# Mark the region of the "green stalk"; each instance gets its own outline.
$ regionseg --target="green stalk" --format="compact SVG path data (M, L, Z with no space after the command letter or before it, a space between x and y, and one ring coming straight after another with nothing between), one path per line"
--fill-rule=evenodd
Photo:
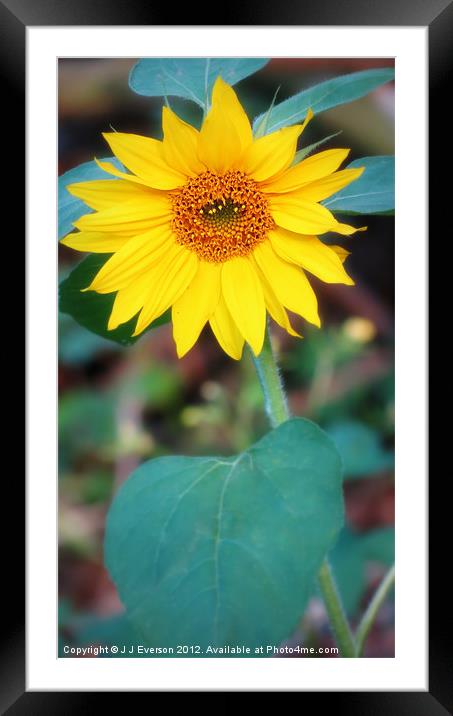
M270 330L266 329L265 337L263 347L258 357L251 352L252 357L264 395L265 407L266 412L272 427L276 427L290 418L290 414L279 370L271 342L269 331Z
M266 411L272 427L276 427L290 418L290 414L284 389L272 346L269 331L267 327L263 347L259 356L252 355L253 360L260 382L263 391ZM354 657L356 653L356 647L330 567L326 559L322 565L318 575L318 579L333 635L342 657Z
M382 580L378 588L374 594L360 622L356 632L356 644L357 656L362 656L366 640L370 630L383 603L395 581L395 569L394 564L389 570Z
M332 633L340 652L341 656L351 658L357 656L355 641L349 625L337 587L329 564L326 558L321 566L318 575L318 581L328 616Z

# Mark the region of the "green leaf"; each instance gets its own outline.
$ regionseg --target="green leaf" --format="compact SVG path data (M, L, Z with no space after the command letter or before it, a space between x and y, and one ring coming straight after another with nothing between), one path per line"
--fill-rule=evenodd
M117 587L130 619L149 646L173 647L178 644L201 645L201 656L225 655L206 652L206 647L241 644L253 649L261 645L277 645L293 631L303 613L322 560L336 538L343 520L340 459L331 441L320 428L307 420L293 419L273 430L248 450L233 458L164 457L144 463L118 491L108 515L105 546L106 564Z
M378 432L359 422L353 421L345 421L331 425L326 431L334 442L343 460L344 475L345 479L358 478L372 476L379 472L394 468L394 452L386 451L382 446Z
M361 71L337 77L323 82L301 92L274 106L269 117L267 127L267 134L284 127L303 121L310 107L316 115L333 107L361 98L394 78L394 68L381 68ZM253 124L254 130L261 124L264 113L255 119Z
M142 95L149 96L177 96L192 100L202 107L206 105L216 78L221 75L224 81L231 85L235 84L259 70L267 64L269 60L265 58L233 58L152 58L140 59L132 68L129 78L129 84L132 90Z
M78 166L66 172L58 178L58 238L60 239L70 232L74 230L73 223L81 216L92 211L82 200L72 195L66 190L66 186L73 183L109 178L113 179L97 165L95 161L89 161ZM100 161L112 163L118 170L125 171L123 166L115 157L108 157L100 160Z
M109 254L91 254L78 265L60 285L60 300L59 305L61 313L67 313L81 325L96 334L122 345L130 345L136 342L140 336L132 336L135 329L136 321L135 317L126 323L111 331L107 329L108 322L116 293L100 294L93 291L82 292L92 281L95 276L110 256ZM146 331L168 322L171 318L169 310L149 326Z
M362 176L351 184L322 202L329 209L336 212L352 214L387 214L393 212L395 205L394 187L395 175L395 164L393 156L373 156L355 160L349 164L347 168L366 167Z

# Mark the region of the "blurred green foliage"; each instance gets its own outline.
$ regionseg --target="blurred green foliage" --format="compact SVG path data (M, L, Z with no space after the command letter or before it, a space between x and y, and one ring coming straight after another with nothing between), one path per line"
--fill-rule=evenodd
M59 339L58 343L59 359L62 364L71 365L76 367L93 359L104 351L112 351L121 350L120 344L113 344L109 341L94 333L85 329L77 323L68 315L64 314L60 314L59 321Z
M114 450L115 444L115 434L114 405L111 395L104 394L101 399L98 395L86 389L68 392L61 397L59 408L59 448L60 466L64 467L76 461L92 456L105 455Z
M290 352L283 355L283 363L289 387L304 387L307 391L305 410L307 414L325 427L346 420L355 419L382 433L386 437L392 435L394 430L394 368L388 352L393 350L392 339L386 341L385 352L381 355L380 347L375 341L375 330L370 321L348 319L342 323L325 326L321 330L306 326L304 333L304 340L295 342ZM377 367L370 371L367 366L367 359L371 359ZM369 442L363 446L365 451L370 446ZM345 442L346 437L341 437L340 441Z
M385 450L382 446L378 432L361 423L353 421L344 421L327 426L327 432L334 441L343 461L344 478L347 479L371 476L394 467L394 456L393 452Z
M370 531L364 534L356 533L349 528L345 528L340 535L339 540L330 554L329 558L343 602L344 608L350 616L356 616L367 587L367 567L372 563L376 563L382 567L391 567L394 561L394 528L384 528Z

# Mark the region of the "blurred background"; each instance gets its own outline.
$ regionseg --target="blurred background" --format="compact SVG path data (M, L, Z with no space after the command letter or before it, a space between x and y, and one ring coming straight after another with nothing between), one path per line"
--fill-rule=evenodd
M248 354L239 364L226 357L207 328L191 352L182 361L177 359L169 325L153 330L131 348L123 348L86 331L66 315L59 315L59 537L60 645L127 643L135 639L116 592L103 565L103 531L106 513L115 491L142 461L165 454L233 454L247 447L267 431L260 389ZM273 325L292 413L315 420L332 435L343 457L345 472L346 527L330 557L349 616L355 624L394 556L394 332L394 220L388 216L365 217L368 230L353 237L336 237L351 253L346 265L357 286L326 285L311 277L319 301L322 330L303 325L304 340L296 340ZM112 130L161 137L161 99L138 96L128 88L128 74L136 59L66 59L59 62L59 174L109 152L101 133ZM321 148L352 147L350 158L394 153L394 85L390 82L361 100L322 113L310 123L303 135L305 145L341 130L340 134ZM278 101L325 79L363 69L393 66L393 59L273 59L264 69L236 85L238 95L251 118L267 109L278 86ZM288 643L309 646L332 646L322 604L315 589L306 614ZM394 657L393 598L382 607L367 646L366 657ZM194 104L171 98L172 109L198 127L202 116ZM83 256L60 245L60 273L62 279Z

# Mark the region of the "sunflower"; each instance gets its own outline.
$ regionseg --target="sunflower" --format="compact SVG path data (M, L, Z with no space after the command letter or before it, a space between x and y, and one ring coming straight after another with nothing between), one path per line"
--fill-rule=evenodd
M320 152L293 164L298 140L313 115L310 110L303 124L285 128L254 139L250 123L233 89L218 76L213 89L211 106L199 131L179 118L169 107L163 107L163 140L116 132L103 134L113 153L130 173L123 172L108 162L96 162L112 178L72 184L67 189L94 210L73 222L78 231L67 235L61 243L79 251L112 254L85 291L116 294L107 327L111 331L138 314L134 335L139 335L171 306L174 338L179 358L191 350L207 321L223 350L234 359L240 359L245 340L257 356L262 350L267 313L291 335L299 336L291 325L287 309L319 327L318 302L305 271L328 283L354 284L342 265L347 253L343 248L324 244L317 236L331 231L347 236L358 230L340 222L320 202L361 176L363 168L337 170L350 151L338 148Z

